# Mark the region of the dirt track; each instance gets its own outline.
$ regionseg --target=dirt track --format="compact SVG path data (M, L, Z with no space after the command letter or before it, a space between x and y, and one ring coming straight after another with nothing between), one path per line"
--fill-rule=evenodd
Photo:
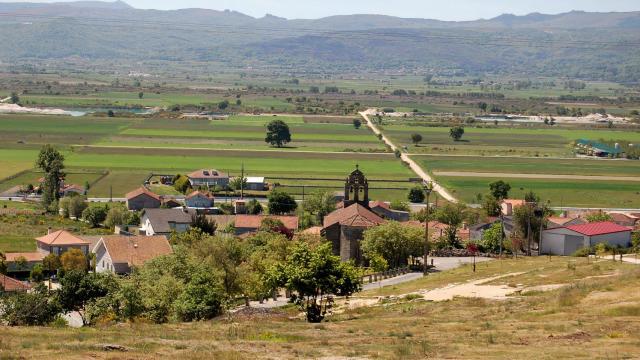
M573 180L613 181L640 182L640 177L605 176L595 176L573 175L534 174L525 174L503 173L479 172L439 172L435 171L434 176L457 177L501 178L522 178L526 179Z

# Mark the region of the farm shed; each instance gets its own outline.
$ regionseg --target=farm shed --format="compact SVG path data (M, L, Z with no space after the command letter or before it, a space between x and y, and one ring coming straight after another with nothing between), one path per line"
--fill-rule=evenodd
M548 254L566 256L572 255L578 250L585 247L591 247L601 243L605 243L611 246L616 246L629 247L631 240L631 228L618 225L612 222L600 222L593 223L554 228L543 231L541 247L541 254Z

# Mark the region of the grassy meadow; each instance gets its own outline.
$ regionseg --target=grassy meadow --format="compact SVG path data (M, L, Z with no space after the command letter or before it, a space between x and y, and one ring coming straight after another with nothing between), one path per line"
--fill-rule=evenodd
M638 269L631 265L602 260L588 262L584 259L542 257L479 263L477 272L473 273L470 266L432 275L413 282L357 295L350 302L388 296L372 306L341 308L323 324L307 324L291 306L281 309L241 313L202 323L155 325L140 322L118 325L103 324L92 328L77 329L61 328L3 328L0 356L11 358L39 358L55 356L60 359L91 357L116 359L133 358L246 359L346 358L375 358L384 359L439 358L503 359L526 358L552 359L565 358L635 358L640 355L640 345L637 338L640 295L635 290L640 284ZM481 279L514 273L493 283L518 284L523 286L560 285L559 289L548 291L533 290L514 295L505 300L492 300L457 298L442 302L428 302L404 295L414 291L436 289L449 284ZM117 344L127 348L128 352L104 352L103 344Z

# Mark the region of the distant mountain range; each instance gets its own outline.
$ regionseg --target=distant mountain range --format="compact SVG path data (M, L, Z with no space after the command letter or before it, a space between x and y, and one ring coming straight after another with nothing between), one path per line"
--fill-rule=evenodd
M166 61L210 61L236 67L268 65L304 70L343 71L401 68L434 71L445 69L468 73L493 72L564 75L614 80L640 81L640 12L614 13L590 13L578 11L555 15L534 13L524 16L502 15L492 19L460 22L402 18L380 15L354 15L290 20L271 15L255 18L238 12L201 9L187 9L166 11L136 9L123 2L80 1L60 3L0 3L0 31L5 34L0 51L0 61L60 59L71 57L127 61L161 60Z

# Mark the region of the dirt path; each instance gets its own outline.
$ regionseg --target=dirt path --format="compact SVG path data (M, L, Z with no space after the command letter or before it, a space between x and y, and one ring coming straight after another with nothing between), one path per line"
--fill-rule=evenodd
M576 180L610 181L640 182L640 177L622 176L595 176L573 175L538 174L527 174L480 172L441 172L437 171L433 174L437 176L454 177L474 177L487 178L485 177L494 178L513 178L536 179L553 179Z
M454 197L444 188L440 185L430 176L414 161L405 153L401 153L401 160L402 160L409 164L410 168L425 182L431 182L435 191L441 195L444 199L450 202L456 203L459 201ZM385 136L371 120L369 116L376 113L376 109L370 109L359 113L365 120L369 128L373 131L376 136L381 135L384 142L387 145L395 152L399 148Z

